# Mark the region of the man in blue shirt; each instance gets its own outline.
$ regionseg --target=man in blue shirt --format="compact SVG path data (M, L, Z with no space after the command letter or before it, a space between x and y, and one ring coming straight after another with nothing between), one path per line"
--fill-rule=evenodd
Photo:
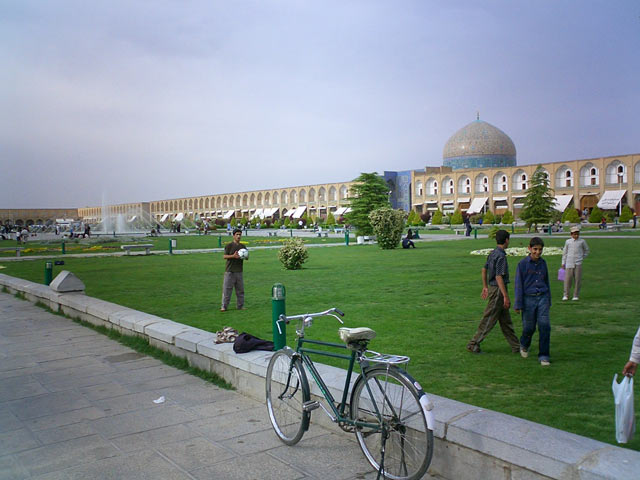
M542 366L550 366L550 321L549 312L551 304L551 297L548 270L545 260L541 258L544 246L543 240L537 236L530 240L529 255L519 262L516 270L515 287L515 299L514 310L518 313L522 312L523 333L520 339L520 353L523 358L527 358L533 335L537 327L539 331L539 347L538 360Z

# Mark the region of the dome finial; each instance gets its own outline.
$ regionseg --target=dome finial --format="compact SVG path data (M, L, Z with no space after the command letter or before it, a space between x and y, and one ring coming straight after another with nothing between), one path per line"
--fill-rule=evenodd
M479 120L479 111L477 111L477 120Z

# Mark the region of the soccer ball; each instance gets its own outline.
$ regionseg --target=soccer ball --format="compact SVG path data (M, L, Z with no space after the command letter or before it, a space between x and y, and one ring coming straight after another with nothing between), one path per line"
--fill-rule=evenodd
M239 257L243 260L247 260L249 256L249 253L247 249L245 248L241 249L238 252Z

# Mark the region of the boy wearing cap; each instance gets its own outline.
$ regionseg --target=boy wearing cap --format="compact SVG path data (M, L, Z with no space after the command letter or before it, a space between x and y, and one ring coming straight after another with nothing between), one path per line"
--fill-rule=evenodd
M582 264L585 257L589 254L589 250L588 246L584 240L580 238L580 228L574 225L570 230L571 237L566 241L563 249L562 262L562 266L565 270L565 275L563 295L562 301L568 300L569 291L573 280L575 282L574 293L572 298L573 302L579 300L579 296L581 284L582 270Z

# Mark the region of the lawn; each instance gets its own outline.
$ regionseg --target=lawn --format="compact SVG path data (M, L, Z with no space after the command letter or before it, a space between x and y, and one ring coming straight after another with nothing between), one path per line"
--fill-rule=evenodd
M480 273L485 257L469 255L470 250L493 247L489 239L423 242L416 249L383 251L374 246L358 246L310 249L309 260L302 271L284 271L277 259L277 250L253 250L245 269L247 310L219 312L223 265L220 253L89 258L65 257L65 269L73 271L85 282L87 294L214 332L226 324L266 339L271 337L271 286L278 281L287 288L287 313L294 314L336 306L345 311L346 326L369 326L379 333L369 346L376 351L411 355L409 370L428 392L505 413L615 444L614 409L611 388L613 373L620 372L628 357L633 337L638 327L640 242L635 238L586 238L592 253L585 262L582 293L580 302L561 302L561 283L552 279L553 303L551 311L551 367L542 369L536 361L537 334L528 360L513 354L497 326L482 345L484 355L471 355L464 347L475 331L485 304L480 297ZM39 282L44 278L44 261L4 262L1 272ZM318 320L308 334L314 338L338 342L336 320ZM562 257L551 255L546 259L554 278ZM562 246L565 238L544 238L548 246ZM512 238L511 247L522 247L528 243L528 238ZM513 279L519 257L508 257ZM521 333L520 317L512 313L517 334ZM640 450L640 435L626 447ZM293 344L293 327L288 330L288 343Z

